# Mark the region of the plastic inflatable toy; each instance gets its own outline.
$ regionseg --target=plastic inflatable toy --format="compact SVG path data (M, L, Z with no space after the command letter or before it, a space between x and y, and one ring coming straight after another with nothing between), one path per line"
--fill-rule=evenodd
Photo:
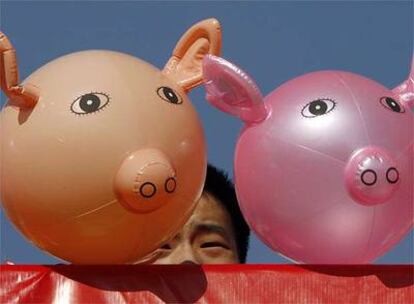
M333 263L342 264L370 262L395 245L413 226L413 158L414 154L413 137L413 115L404 104L413 96L412 86L400 87L394 91L388 89L370 79L351 73L339 71L323 71L307 74L286 82L263 99L259 90L253 81L236 66L218 57L209 56L204 59L204 74L208 100L216 107L242 119L246 123L238 141L235 156L235 178L237 194L243 212L252 228L267 245L294 261L318 264Z
M411 69L408 79L406 80L394 89L393 88L394 93L398 95L400 99L401 102L405 104L414 112L414 57L412 62Z
M98 50L83 51L64 56L50 62L19 83L14 49L5 35L0 38L1 88L9 99L1 113L1 199L7 215L18 229L37 246L55 256L73 263L103 264L114 263L131 263L152 251L174 234L187 219L200 195L205 176L206 162L204 135L199 119L187 95L188 91L202 82L202 59L207 53L218 54L221 47L220 25L215 19L209 19L196 24L185 33L175 48L172 56L162 71L135 57L117 52Z

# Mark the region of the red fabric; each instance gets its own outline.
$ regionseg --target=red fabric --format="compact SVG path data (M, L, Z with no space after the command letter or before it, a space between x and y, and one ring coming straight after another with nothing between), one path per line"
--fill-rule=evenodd
M321 266L287 265L179 265L89 266L64 265L46 266L34 266L2 265L0 269L0 303L137 303L161 303L165 302L184 303L194 302L203 303L368 303L414 303L414 265Z

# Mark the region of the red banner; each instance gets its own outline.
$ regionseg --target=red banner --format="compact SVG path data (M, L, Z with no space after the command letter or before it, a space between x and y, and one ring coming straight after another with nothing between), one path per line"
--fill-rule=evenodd
M414 265L320 266L290 265L165 265L103 266L84 266L70 265L36 266L2 265L0 269L0 303L112 303L189 303L193 302L204 303L374 303L414 303Z

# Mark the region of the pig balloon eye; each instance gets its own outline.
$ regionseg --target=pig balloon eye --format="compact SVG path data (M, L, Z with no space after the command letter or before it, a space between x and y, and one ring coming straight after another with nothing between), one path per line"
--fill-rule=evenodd
M103 93L89 93L83 95L79 97L72 103L71 110L76 114L85 115L83 114L88 114L99 111L100 110L104 108L109 102L109 96Z
M381 99L380 97L380 102L383 106L389 110L399 113L404 113L405 111L403 107L394 99L390 97L382 97Z
M333 100L326 98L321 98L323 99L318 99L311 102L306 105L302 110L302 114L304 117L311 118L317 117L323 115L324 115L330 112L334 109L336 104Z
M170 103L176 104L180 104L183 102L182 99L179 94L169 87L164 86L159 88L158 87L157 92L158 96L164 100Z

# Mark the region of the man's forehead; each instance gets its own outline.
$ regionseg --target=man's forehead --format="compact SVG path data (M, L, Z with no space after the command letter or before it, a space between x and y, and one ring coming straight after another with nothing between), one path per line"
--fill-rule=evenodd
M198 222L194 223L194 229L196 229L198 231L214 233L220 234L225 236L229 236L230 231L224 227L223 226L221 223L207 222Z
M204 192L197 204L197 205L192 214L188 222L195 221L209 221L220 220L224 217L229 216L227 212L220 202L215 198L211 195L205 192Z
M207 193L203 193L203 194L194 211L190 218L185 225L185 229L193 230L196 229L208 231L221 233L226 232L227 229L230 234L232 231L231 220L230 216L226 210L214 197Z

